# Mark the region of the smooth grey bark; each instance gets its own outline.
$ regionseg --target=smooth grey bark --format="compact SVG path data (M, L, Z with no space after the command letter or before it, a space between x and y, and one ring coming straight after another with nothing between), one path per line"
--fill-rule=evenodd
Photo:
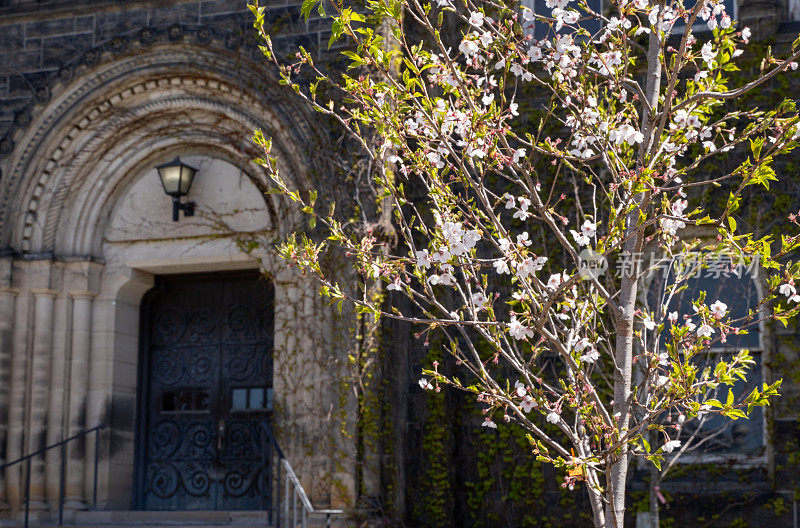
M634 339L633 332L636 299L638 294L638 277L641 270L638 259L632 259L633 269L631 273L623 274L620 286L620 309L616 327L614 386L614 399L613 410L622 436L628 429L630 420L632 369ZM642 132L645 138L640 148L639 169L646 160L644 154L651 143L658 140L653 135L656 118L662 71L660 57L661 45L656 28L652 28L649 38L647 60L646 98L651 111L642 110ZM627 475L630 459L630 450L624 445L607 471L606 494L608 501L606 509L605 528L624 528L625 500ZM639 206L645 198L641 193L633 197L635 207L627 216L626 239L623 245L623 254L635 255L641 251L643 243L643 235L638 228ZM659 23L663 15L663 3L662 12L659 17Z

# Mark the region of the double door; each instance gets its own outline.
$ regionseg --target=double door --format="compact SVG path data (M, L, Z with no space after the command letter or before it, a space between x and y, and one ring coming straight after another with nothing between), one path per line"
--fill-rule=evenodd
M146 391L141 403L137 502L140 508L148 510L256 510L265 508L269 500L270 459L265 455L267 447L265 429L269 424L272 405L273 291L269 282L257 276L213 276L162 278L143 308L144 361L140 386Z

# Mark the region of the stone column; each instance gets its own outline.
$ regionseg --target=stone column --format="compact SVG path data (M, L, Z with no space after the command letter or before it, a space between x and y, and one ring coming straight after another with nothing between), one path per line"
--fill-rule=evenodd
M28 347L30 300L30 295L17 295L14 302L13 323L14 332L12 337L11 350L11 372L8 421L7 458L14 461L24 455L23 448L27 393L28 389ZM6 471L7 498L14 509L19 510L24 492L24 464L20 464Z
M50 386L50 363L53 344L54 303L57 291L46 289L34 289L30 291L34 297L34 329L32 353L29 416L29 424L25 452L32 453L45 446ZM44 457L40 456L32 458L30 481L30 511L46 510L45 498L46 488Z
M78 434L86 428L87 397L89 384L89 362L91 339L92 300L95 294L89 291L69 291L72 303L71 362L69 368L70 391L69 398L67 436ZM65 509L74 510L82 510L87 508L84 496L85 474L85 462L88 452L87 443L95 441L93 435L70 444L68 452L67 477L65 491Z
M50 353L49 399L46 422L45 445L53 445L66 438L66 429L64 416L68 387L69 327L68 322L70 299L62 295L55 299L54 306L54 316L52 345ZM59 503L62 480L62 448L52 448L45 453L46 491L47 502L54 519L59 509Z
M7 446L8 436L9 401L12 376L11 372L14 331L13 325L15 309L15 300L18 290L3 286L0 290L0 446L4 447L0 452L6 452L6 458L0 457L0 465L9 462ZM0 475L0 515L9 509L6 499L6 486L5 475Z
M92 336L90 346L88 391L86 399L85 426L92 427L102 423L109 428L99 435L99 447L94 434L85 440L84 481L84 495L87 501L93 501L94 482L94 468L95 456L99 460L97 488L97 507L104 510L108 499L108 482L114 476L113 468L108 466L110 449L110 422L111 376L108 359L115 345L112 336L117 302L101 297L91 303Z

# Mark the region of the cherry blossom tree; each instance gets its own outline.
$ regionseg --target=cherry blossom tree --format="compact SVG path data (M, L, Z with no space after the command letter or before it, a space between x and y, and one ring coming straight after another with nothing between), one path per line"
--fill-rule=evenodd
M282 256L321 283L321 293L340 307L347 300L372 317L408 320L423 337L444 334L457 369L450 376L436 363L422 373L421 388L439 391L444 384L474 395L487 427L521 427L527 430L535 457L564 471L564 487L582 486L589 495L595 527L623 527L628 466L637 457L659 467L681 450L683 425L713 415L740 420L778 394L779 380L735 397L733 385L746 378L754 360L747 349L717 359L710 365L697 361L712 347L773 317L785 322L798 311L800 266L788 260L800 244L799 236L760 237L737 226L736 212L751 185L769 189L775 157L792 151L800 134L795 107L788 100L766 109L736 107L729 103L798 64L800 41L793 44L786 57L764 56L759 72L743 86L731 86L728 78L748 43L751 31L737 28L720 0L609 0L606 12L595 12L585 0L546 0L547 12L536 12L514 0L367 0L363 3L305 1L302 12L331 18L333 42L344 41L348 72L330 72L302 47L289 62L277 56L265 26L265 6L251 5L264 41L262 49L285 83L317 111L335 120L375 165L376 200L391 214L399 245L359 222L344 220L312 190L294 188L282 178L268 138L255 134L266 155L260 160L277 188L308 216L313 234L294 234L278 247ZM670 299L686 288L686 276L673 272L656 304L642 302L648 292L642 281L654 267L644 255L656 255L661 262L679 262L686 254L696 255L701 269L720 256L760 271L765 286L757 307L735 318L726 304L699 291L690 314L677 312ZM319 258L334 250L363 276L393 292L388 303L368 294L369 284L342 284L326 274ZM728 195L725 207L705 206L697 197L709 185ZM732 170L708 169L717 157L738 154L744 160ZM392 303L400 295L409 302Z

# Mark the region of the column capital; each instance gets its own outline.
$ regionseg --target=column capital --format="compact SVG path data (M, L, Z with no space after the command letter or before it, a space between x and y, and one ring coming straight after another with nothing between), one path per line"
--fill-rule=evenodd
M34 295L35 297L46 296L53 298L55 298L60 292L57 290L43 288L41 289L30 289L30 293Z
M0 294L18 295L19 294L21 290L19 288L4 286L0 288Z
M68 295L73 299L86 299L90 300L96 297L97 293L87 290L69 290Z

